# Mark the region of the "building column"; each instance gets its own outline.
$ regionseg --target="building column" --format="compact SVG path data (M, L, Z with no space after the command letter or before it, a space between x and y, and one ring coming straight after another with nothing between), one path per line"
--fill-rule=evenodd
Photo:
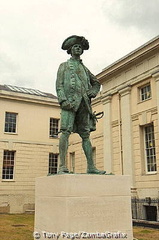
M111 120L111 95L107 95L102 98L104 113L104 119L103 128L104 126L103 132L104 150L104 170L106 170L107 174L112 173L112 160L113 162L112 155L112 133Z
M130 97L131 87L125 87L119 91L120 97L120 109L121 113L122 135L122 140L123 158L122 160L123 164L123 174L126 175L130 175L131 177L131 184L132 188L134 184L133 178L134 180L134 172L133 155L132 136L132 131L131 112L131 104Z
M151 76L155 79L156 83L156 93L157 103L157 107L158 121L158 133L159 131L159 72L156 73Z

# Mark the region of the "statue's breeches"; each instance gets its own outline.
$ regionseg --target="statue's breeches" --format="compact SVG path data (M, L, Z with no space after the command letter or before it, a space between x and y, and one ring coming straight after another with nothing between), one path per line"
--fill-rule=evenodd
M68 133L74 132L78 133L81 137L85 137L89 136L90 132L90 115L88 111L86 106L85 105L84 101L82 101L80 106L77 112L70 111L64 110L61 111L61 131L65 131L70 132Z

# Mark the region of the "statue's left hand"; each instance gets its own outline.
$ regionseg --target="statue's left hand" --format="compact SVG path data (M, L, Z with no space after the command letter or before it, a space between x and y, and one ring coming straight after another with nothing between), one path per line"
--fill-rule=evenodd
M88 89L87 94L89 98L93 98L97 96L96 95L93 91L92 89L90 90L89 91Z

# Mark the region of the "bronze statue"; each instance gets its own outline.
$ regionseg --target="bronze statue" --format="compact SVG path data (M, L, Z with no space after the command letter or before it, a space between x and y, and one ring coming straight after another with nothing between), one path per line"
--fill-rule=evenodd
M61 135L59 145L60 161L59 174L66 173L70 173L66 166L66 157L68 146L68 140L71 133L72 132L78 133L82 139L82 145L87 161L87 173L92 174L104 174L107 172L98 170L94 165L92 155L92 146L89 137L91 131L95 130L95 116L92 112L91 103L91 98L95 98L100 88L100 83L92 73L84 66L80 57L84 50L89 50L89 42L83 37L74 35L69 37L63 42L62 47L63 50L67 50L67 54L71 54L71 58L66 62L62 63L59 67L57 75L56 88L59 103L61 107Z

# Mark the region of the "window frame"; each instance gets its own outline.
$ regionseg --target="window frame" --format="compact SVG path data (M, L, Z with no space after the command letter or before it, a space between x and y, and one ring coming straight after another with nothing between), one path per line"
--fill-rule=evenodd
M18 117L18 113L6 111L5 113L4 126L4 133L7 134L17 134L17 127ZM10 121L6 121L9 120L7 118L7 114L13 115L14 113L15 119L15 123ZM7 127L8 129L11 128L11 130L12 130L14 127L15 131L11 131L7 131ZM12 125L13 125L14 123L15 127L11 126ZM10 115L8 118L10 118L11 119ZM9 126L6 126L7 125Z
M157 172L157 168L156 153L155 135L154 129L154 125L152 122L151 124L147 124L147 125L143 127L144 141L144 150L145 166L145 173L149 175L150 174L156 174ZM148 166L148 158L150 158L153 157L153 161L155 162L151 163L152 164L156 165L156 170L152 171L149 171ZM150 134L154 134L153 135L151 139L149 138L149 142L146 139L146 128L149 128L147 127L152 127L152 131L149 133L149 137L150 137ZM149 148L146 146L151 140L153 143L152 147L150 146ZM153 152L155 153L153 155L149 155L149 157L147 153L150 153Z
M12 150L13 151L8 150L4 150L3 153L3 157L2 172L2 181L14 181L15 173L15 161L16 151ZM12 168L12 173L7 174L5 173L4 172L5 168L4 170L5 161L8 162L6 161L11 161L9 162L13 161L13 163L6 163L7 166L11 164L11 166L13 169ZM7 157L5 160L5 155L7 155L7 153L12 153L13 155L13 159L10 158L12 158L11 156L8 160ZM8 175L13 177L11 178L12 177L7 178L3 177Z
M152 97L151 83L149 82L147 82L147 83L139 87L139 102L142 102L140 103L147 101L151 99ZM142 95L143 97L145 93L145 96L147 92L145 91L146 92L142 94L142 90L148 87L149 85L150 89L150 96L146 98L142 99Z
M58 138L59 124L59 119L57 118L50 117L49 128L49 137L52 138ZM51 120L54 120L52 121L56 120L57 122L57 124L54 128L53 124L55 123L51 123ZM55 134L50 133L53 132L54 129L56 129Z
M58 153L54 153L50 152L49 155L48 170L48 175L57 174L58 172L58 168L59 160L58 162L59 154ZM52 165L54 164L50 165L51 160L53 164L53 160L57 160L57 164L56 162L57 166ZM56 169L55 173L54 171L49 171L52 169ZM56 159L50 158L53 157L51 156L56 157Z

